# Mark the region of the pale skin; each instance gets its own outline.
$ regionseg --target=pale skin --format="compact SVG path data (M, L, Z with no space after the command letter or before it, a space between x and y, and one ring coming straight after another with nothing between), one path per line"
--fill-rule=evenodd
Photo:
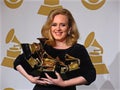
M40 78L40 76L36 77L34 77L30 75L25 71L21 65L18 65L16 68L18 71L32 83L36 84L45 85L50 84L59 86L64 87L70 86L77 85L87 84L87 80L85 78L81 76L77 77L67 80L63 80L60 75L59 73L55 72L55 73L57 77L56 79L55 79L51 77L46 73L45 74L47 78ZM59 49L66 49L72 46L68 46L66 43L66 38L68 34L68 33L71 29L72 28L68 26L68 20L67 16L59 14L55 16L52 23L50 31L51 31L51 33L55 40L56 44L54 47L54 48Z

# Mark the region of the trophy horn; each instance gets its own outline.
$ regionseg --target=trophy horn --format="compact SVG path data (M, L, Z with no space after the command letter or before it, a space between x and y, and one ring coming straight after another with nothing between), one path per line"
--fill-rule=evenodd
M93 32L91 32L87 37L85 41L84 46L87 48L90 46L98 47L100 50L102 55L103 51L103 48L102 47L97 41L94 37L95 37L95 33Z
M6 39L6 43L13 42L19 44L20 44L19 40L17 38L14 34L14 29L11 29L8 33Z

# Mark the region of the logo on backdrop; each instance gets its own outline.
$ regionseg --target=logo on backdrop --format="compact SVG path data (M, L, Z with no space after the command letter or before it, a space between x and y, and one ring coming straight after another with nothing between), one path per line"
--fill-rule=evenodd
M47 15L48 15L50 11L56 8L62 8L61 4L60 6L59 3L60 0L44 0L44 4L40 6L39 11L38 9L38 14ZM96 10L102 7L104 4L106 0L81 0L82 4L87 8L91 10ZM23 0L4 0L4 2L6 5L7 6L10 8L15 9L19 7L20 7L23 2Z
M23 2L23 0L4 0L4 2L9 8L16 9L16 8L20 7Z
M13 63L15 59L21 52L20 42L19 41L16 37L14 33L15 32L14 29L11 29L8 33L6 37L6 44L10 43L9 44L9 45L13 45L7 50L7 56L5 57L4 58L1 65L4 66L8 67L13 68Z
M16 89L10 88L6 88L3 90L14 90Z
M105 64L102 62L103 49L101 45L99 44L95 38L95 33L93 32L91 32L87 37L84 43L84 45L88 51L89 54L93 64L94 64L94 65L96 69L96 73L99 74L107 74L108 72L108 71Z
M89 9L91 10L95 10L100 8L104 5L105 1L106 0L81 0L84 6Z
M61 4L60 6L59 4L59 0L44 0L44 4L40 6L39 11L38 9L38 14L46 15L47 16L51 10L58 8L62 8Z
M60 6L59 4L59 0L44 0L44 5L41 5L41 6L38 11L38 14L46 15L47 16L51 10L55 9L56 8L62 8L61 4ZM87 0L89 1L85 0L81 0L82 4L87 8L91 10L96 10L100 8L104 5L105 1L106 0L100 0L102 1L98 0Z

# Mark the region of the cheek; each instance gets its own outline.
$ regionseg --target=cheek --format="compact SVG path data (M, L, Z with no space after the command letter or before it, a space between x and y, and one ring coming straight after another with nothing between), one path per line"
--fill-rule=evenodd
M50 31L51 33L55 31L55 28L51 27Z
M52 37L54 37L54 30L51 29L49 32Z
M67 29L63 32L66 34L70 33L69 32L69 30Z
M53 34L54 30L52 29L51 28L50 33Z
M68 31L64 31L62 34L63 37L67 37L68 35Z

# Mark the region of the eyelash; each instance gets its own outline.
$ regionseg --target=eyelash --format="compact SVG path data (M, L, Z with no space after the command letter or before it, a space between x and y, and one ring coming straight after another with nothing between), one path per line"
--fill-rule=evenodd
M53 24L50 26L57 26L57 24ZM61 24L61 26L67 26L65 24Z

